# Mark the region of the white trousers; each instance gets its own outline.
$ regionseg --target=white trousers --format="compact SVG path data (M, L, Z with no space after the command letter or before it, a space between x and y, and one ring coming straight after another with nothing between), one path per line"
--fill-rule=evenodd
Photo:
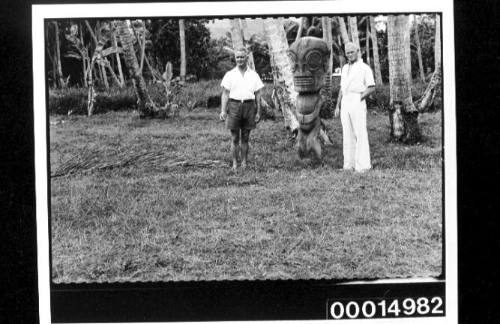
M363 171L371 168L371 164L367 128L366 123L367 115L366 100L361 101L360 99L361 93L347 93L342 97L341 106L341 111L340 115L341 119L343 134L343 145L344 169L354 169L357 171Z

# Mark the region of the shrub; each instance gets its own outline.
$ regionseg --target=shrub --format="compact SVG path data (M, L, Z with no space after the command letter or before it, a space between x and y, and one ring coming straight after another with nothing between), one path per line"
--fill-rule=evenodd
M88 92L87 88L67 88L65 89L57 89L49 90L48 111L52 114L87 114L87 100ZM96 92L94 107L94 113L102 113L110 111L114 111L132 109L136 108L136 98L133 88L127 88L122 89L116 88L112 88L108 91L102 92Z
M104 113L110 111L115 111L136 109L137 105L137 99L135 94L135 90L131 87L121 89L117 88L110 89L110 91L98 93L96 97L95 107L94 111L97 113Z
M390 85L387 83L382 85L377 85L375 93L367 101L368 108L372 108L380 110L384 110L388 109L390 102ZM421 97L427 86L427 84L416 80L413 81L412 88L412 99L414 103ZM434 101L434 105L431 110L442 109L442 102L441 91L438 91L436 97Z
M172 92L171 102L178 105L182 109L192 109L197 107L214 108L220 108L220 99L221 93L220 80L210 80L190 83L186 83L182 86L178 85ZM48 111L52 114L87 114L87 88L76 88L54 89L49 90ZM113 111L136 109L137 101L134 88L130 86L122 89L118 88L96 92L94 113L98 114ZM375 93L367 101L368 109L384 110L388 108L390 100L390 88L388 83L383 85L377 85ZM337 100L339 87L338 80L334 80L330 96L325 95L328 101L322 107L320 113L321 118L326 119L332 118ZM266 82L261 95L271 108L268 110L262 109L262 119L272 118L279 113L272 100L273 84ZM148 84L148 91L151 98L158 106L164 107L167 102L165 88L161 83ZM414 102L418 101L426 87L426 84L415 81L412 88L412 94ZM442 105L441 91L438 92L431 110L441 109Z
M66 114L70 111L73 111L79 114L86 114L87 94L87 89L83 88L68 88L66 89L59 89L49 90L48 107L49 113L56 114Z
M178 103L181 107L187 107L188 109L192 109L198 107L209 107L209 98L214 97L220 97L222 92L220 85L220 80L204 80L194 83L186 83L174 100L174 102Z

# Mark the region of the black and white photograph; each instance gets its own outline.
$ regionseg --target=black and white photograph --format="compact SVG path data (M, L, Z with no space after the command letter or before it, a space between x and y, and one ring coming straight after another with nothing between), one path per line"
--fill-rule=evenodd
M38 5L33 17L37 200L47 201L45 206L37 204L39 264L41 287L108 287L121 284L158 286L248 283L348 285L352 283L440 283L442 296L412 294L406 298L355 304L324 300L322 319L424 317L435 317L439 323L456 316L456 304L450 312L444 296L455 302L456 274L455 220L454 85L453 36L448 3L389 7L386 1L364 7L343 1L277 1L267 2L174 3L94 5Z

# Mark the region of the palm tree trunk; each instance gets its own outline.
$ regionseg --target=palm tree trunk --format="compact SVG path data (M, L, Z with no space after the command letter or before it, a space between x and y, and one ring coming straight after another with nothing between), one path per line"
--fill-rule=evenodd
M334 44L338 54L337 58L339 63L339 67L341 67L345 64L346 60L345 54L344 51L344 47L342 44L349 42L349 39L345 23L342 17L336 17L331 18L337 23L338 27L339 25L340 32L337 36L336 44Z
M122 88L122 85L116 74L113 69L111 65L109 64L107 64L106 67L109 71L113 79L118 86L118 87Z
M369 39L370 31L369 29L370 25L368 20L366 23L366 33L365 37L366 41L366 56L367 64L370 65L370 54Z
M105 66L102 64L101 60L98 60L97 63L100 72L101 78L103 82L106 89L107 90L109 90L109 84L108 80ZM96 41L96 50L98 47L100 52L102 50L104 46L104 42L101 38L101 34L100 31L97 37L94 34L94 37ZM96 29L98 32L101 25L99 19L96 24Z
M87 28L91 35L95 45L94 56L99 51L101 51L104 44L100 44L100 43L89 23L86 19L85 22ZM101 77L101 79L103 82L107 90L109 90L109 84L107 78L106 73L102 65L98 63L98 69L100 73ZM95 62L95 58L93 58L91 64L93 66Z
M424 81L425 83L425 75L422 57L421 46L419 34L419 27L415 14L414 18L414 22L415 38L417 49L417 55L419 67L420 77L423 83Z
M345 22L343 17L339 16L337 18L340 29L340 35L344 44L344 45L350 41Z
M332 45L333 41L332 30L331 18L329 17L322 17L323 36L323 40L327 43L327 45L330 50L329 64L328 68L327 79L328 83L327 84L328 87L331 87L331 77L333 70L333 56Z
M375 73L375 80L376 84L381 85L383 84L381 73L379 54L378 49L378 45L377 32L376 30L374 17L370 16L370 24L371 32L370 34L372 42L373 58L374 67Z
M290 60L287 54L288 44L285 31L281 19L268 18L264 20L264 28L269 48L274 79L274 95L275 101L281 109L284 117L285 126L294 134L298 133L299 123L294 112L295 110L297 93L294 89L293 75Z
M180 77L181 83L184 83L186 76L186 55L185 34L185 24L184 19L179 19L179 27L180 45L180 49L181 53L180 58L181 56L180 73Z
M83 51L81 52L82 58L82 84L85 85L85 80L86 76L85 76L87 69L87 64L89 63L88 50L86 47L83 47L84 45L83 35L83 31L81 23L79 23L78 26L79 30L80 42L81 43Z
M141 58L141 62L143 60L146 64L147 65L150 72L153 77L153 80L157 81L161 81L162 79L161 74L157 70L152 67L148 59L148 55L143 55L145 56ZM131 30L135 39L141 48L142 53L142 49L141 40L137 34L136 30L135 30L132 25L130 29ZM140 71L142 75L142 68L140 68ZM135 54L135 49L134 52Z
M59 28L58 23L59 22L55 21L53 22L55 29L55 58L57 77L57 81L58 85L62 88L63 88L67 87L64 81L62 71L62 67L60 53L60 49Z
M340 35L344 44L344 45L350 41L349 36L344 18L340 16L337 18L340 30Z
M53 57L51 50L49 38L49 28L50 24L45 25L45 34L46 44L45 49L47 53L47 57L48 57L52 66L49 70L51 72L52 76L52 87L55 88L57 87L56 80L57 76L55 71L56 69L55 60Z
M435 71L440 70L442 66L442 62L441 55L442 57L441 50L441 23L440 14L436 14L435 27L435 38L434 51Z
M105 66L101 65L103 64L98 64L103 80L106 90L109 90L109 84L108 80Z
M141 56L138 63L140 72L142 74L145 57L145 41L146 43L145 36L145 32L142 33L142 35L138 35L138 33L133 25L130 25L133 33L133 35L137 42L140 48Z
M93 82L94 84L93 77L93 62L91 62L88 66L85 74L87 89L88 87L87 104L87 114L88 116L92 116L94 109L95 97L96 93L95 92Z
M240 47L245 47L244 40L244 34L242 26L242 22L240 18L230 19L231 29L231 38L233 47L233 51ZM248 61L248 66L253 70L255 70L255 66L253 57L253 53L249 50Z
M358 32L357 18L355 17L349 16L348 19L349 25L349 29L352 41L357 47L359 49L360 49L358 53L359 58L361 58L361 50Z
M298 23L300 23L299 24L295 41L299 40L302 36L302 35L304 28L305 20L308 18L304 17L301 17Z
M117 50L115 54L116 56L116 60L119 76L120 84L121 89L125 84L122 68L121 63L120 56ZM113 31L112 34L112 38L113 46L117 49L118 49L118 46L115 31Z
M143 29L141 40L139 43L141 47L141 51L140 66L140 70L142 74L145 58L146 38L146 35L145 30L144 30ZM144 28L145 29L145 26Z
M241 32L243 43L244 45L245 43L244 30L248 28L246 19L240 19ZM253 53L250 49L248 52L248 64L251 69L255 71L255 64L254 60Z
M138 99L138 109L141 118L148 117L159 117L159 110L149 96L144 79L140 71L133 44L133 37L129 29L129 21L119 20L116 22L117 34L121 41L126 65L129 71L129 75L131 76Z
M412 100L411 89L411 70L408 69L408 63L411 59L410 54L410 34L409 17L406 15L388 16L388 24L387 28L388 36L389 82L390 80L390 99L389 116L391 128L391 137L396 140L408 143L416 143L420 138L420 131L418 123L418 112Z
M436 19L435 42L434 46L435 56L435 69L433 73L430 81L427 87L422 96L418 101L418 109L420 112L424 112L432 106L437 92L440 88L442 76L441 51L441 43L440 18L439 14L436 14Z

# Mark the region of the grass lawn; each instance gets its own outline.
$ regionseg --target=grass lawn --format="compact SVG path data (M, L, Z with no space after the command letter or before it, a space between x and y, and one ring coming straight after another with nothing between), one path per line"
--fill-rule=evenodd
M342 164L341 124L338 119L326 121L334 141L334 146L324 146L324 164L316 165L309 160L299 160L292 142L288 139L281 120L261 122L252 134L249 169L235 173L230 170L230 135L218 118L218 109L198 109L182 113L179 118L164 120L140 120L135 112L113 112L92 116L50 116L50 162L53 173L70 160L91 153L104 167L91 169L91 163L70 174L51 178L52 280L57 283L77 282L264 279L389 278L436 276L441 273L442 249L442 166L441 113L424 114L419 117L424 139L419 145L409 146L388 142L389 120L385 113L369 111L368 126L374 170L362 174L340 171ZM148 153L156 157L126 160L130 156L138 156Z

